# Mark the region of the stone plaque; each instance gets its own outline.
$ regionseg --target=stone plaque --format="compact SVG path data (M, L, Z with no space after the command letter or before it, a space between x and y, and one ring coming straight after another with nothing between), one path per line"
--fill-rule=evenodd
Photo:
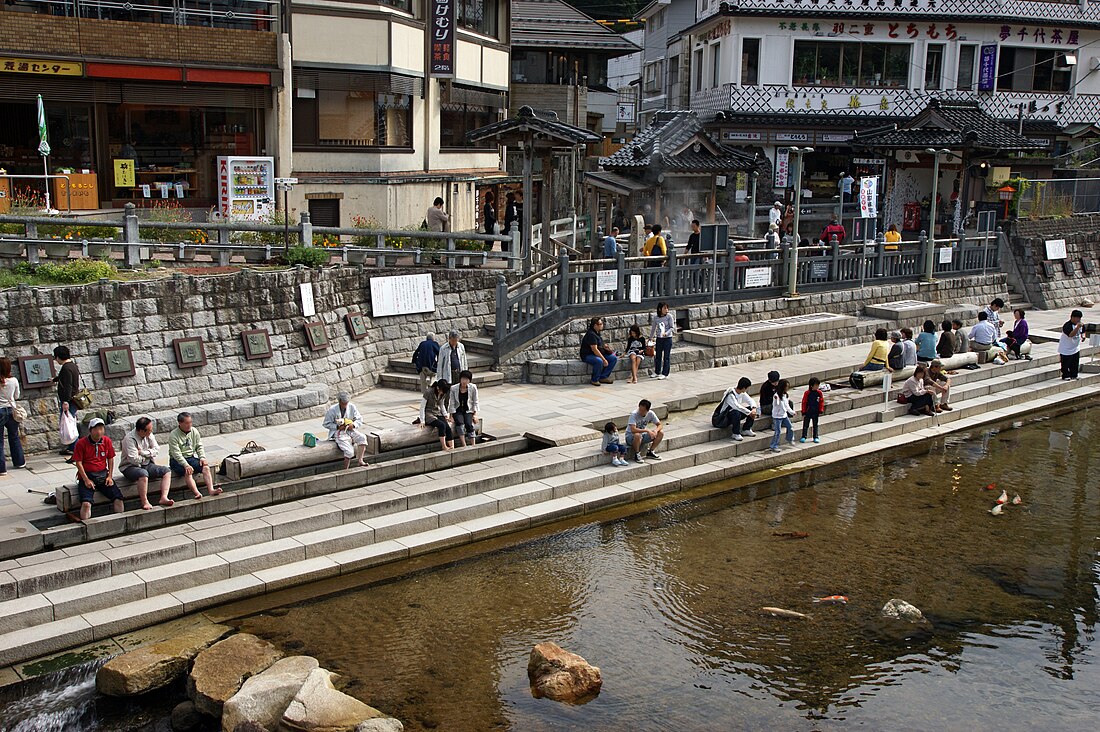
M319 321L312 321L304 324L304 328L308 345L311 351L327 350L329 343L324 323Z
M126 345L102 348L98 350L102 373L106 379L124 378L135 375L135 367L130 346Z
M20 379L23 389L40 389L52 386L55 373L54 361L50 355L43 354L39 355L19 357L18 362Z
M243 350L246 360L259 360L269 358L273 355L270 340L270 333L265 329L254 329L241 332Z
M196 368L207 365L207 360L202 337L186 337L174 339L172 343L176 358L178 368Z

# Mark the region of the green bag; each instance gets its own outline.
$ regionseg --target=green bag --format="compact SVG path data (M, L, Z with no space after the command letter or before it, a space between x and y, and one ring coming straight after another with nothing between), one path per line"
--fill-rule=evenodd
M315 434L309 433L303 433L303 446L311 448L316 447L318 439Z

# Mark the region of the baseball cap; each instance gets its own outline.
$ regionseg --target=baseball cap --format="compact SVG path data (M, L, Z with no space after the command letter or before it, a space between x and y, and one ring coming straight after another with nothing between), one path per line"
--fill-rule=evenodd
M94 418L89 421L88 425L89 429L96 428L94 427L106 425L102 419L98 418Z

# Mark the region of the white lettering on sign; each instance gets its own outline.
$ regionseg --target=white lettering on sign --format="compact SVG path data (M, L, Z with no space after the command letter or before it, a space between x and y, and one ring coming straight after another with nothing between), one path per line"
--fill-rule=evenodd
M771 267L754 267L745 269L745 287L767 287L771 285L772 275L772 271Z

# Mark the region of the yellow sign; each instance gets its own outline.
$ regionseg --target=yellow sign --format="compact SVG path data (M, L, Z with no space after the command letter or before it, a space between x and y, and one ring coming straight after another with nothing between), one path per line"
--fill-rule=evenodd
M114 186L121 188L131 188L136 186L135 173L135 161L131 159L114 159Z
M24 73L53 76L82 76L84 72L83 64L78 62L54 60L5 57L0 56L0 72Z

